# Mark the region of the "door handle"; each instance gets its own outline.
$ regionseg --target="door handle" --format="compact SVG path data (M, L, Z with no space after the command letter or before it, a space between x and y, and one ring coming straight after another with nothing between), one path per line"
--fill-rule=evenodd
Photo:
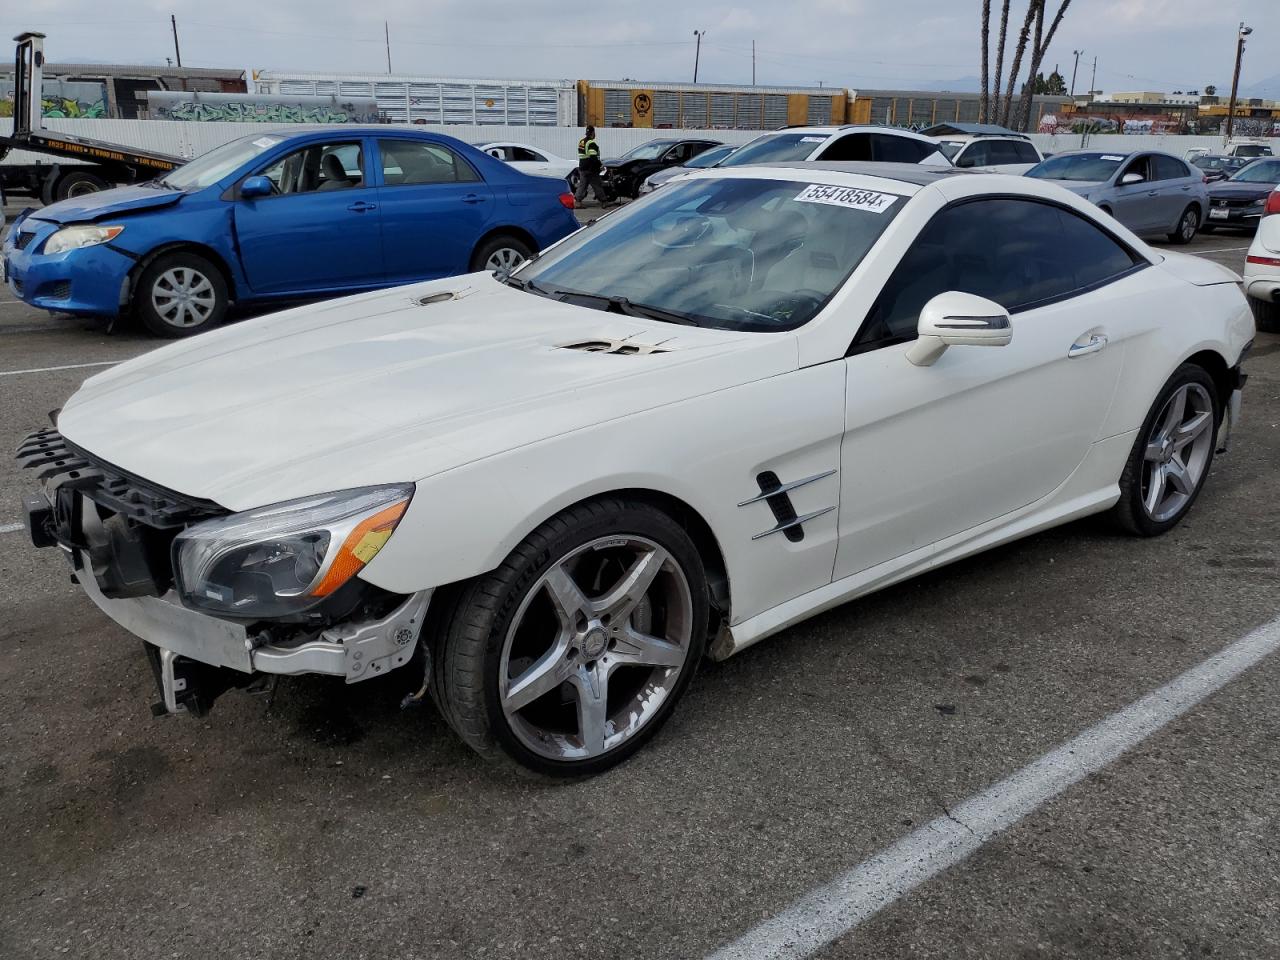
M1099 352L1109 344L1109 338L1102 334L1093 334L1086 343L1075 343L1069 349L1067 358L1072 359Z
M464 196L461 201L468 204L474 204L484 202L487 198L483 196L472 193Z
M364 201L359 201L348 206L348 210L353 212L362 213L368 211L375 210L377 205L373 203L369 203Z
M1147 192L1147 196L1153 197L1158 195L1158 191L1154 190Z

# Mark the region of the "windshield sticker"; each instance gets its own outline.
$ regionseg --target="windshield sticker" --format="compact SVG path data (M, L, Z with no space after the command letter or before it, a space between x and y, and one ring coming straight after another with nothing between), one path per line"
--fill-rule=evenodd
M1117 162L1121 161L1125 158L1120 155L1102 155L1100 159L1104 161L1113 161Z
M880 214L889 209L898 198L896 195L886 194L859 188L851 188L829 185L811 184L793 199L800 202L820 203L867 211Z
M271 147L280 142L280 138L270 137L262 137L253 141L251 145L264 149Z
M799 142L806 143L819 143L823 142L828 138L819 136L802 136Z

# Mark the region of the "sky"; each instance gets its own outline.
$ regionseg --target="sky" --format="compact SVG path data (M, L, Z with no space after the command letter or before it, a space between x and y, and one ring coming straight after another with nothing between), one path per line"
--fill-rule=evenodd
M429 76L691 81L696 53L694 30L703 30L698 76L700 82L751 83L753 40L756 46L756 81L763 84L818 85L856 88L977 89L980 0L744 0L695 4L682 0L572 1L528 0L498 4L457 0L221 0L8 0L0 5L0 29L6 38L31 28L48 34L45 53L52 62L162 63L174 54L169 15L176 14L184 65L345 72L386 72L384 21L389 23L393 72ZM1095 55L1098 90L1189 90L1215 84L1223 94L1229 90L1238 21L1252 25L1241 78L1242 90L1262 84L1261 95L1280 98L1280 0L1073 0L1046 57L1046 73L1057 64L1070 85L1074 50L1082 50L1076 91L1088 90ZM1017 32L1027 0L1013 0L1010 33ZM1048 0L1051 13L1061 0Z

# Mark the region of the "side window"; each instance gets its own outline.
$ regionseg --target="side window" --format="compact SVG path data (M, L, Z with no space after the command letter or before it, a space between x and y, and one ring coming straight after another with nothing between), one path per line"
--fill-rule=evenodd
M990 143L986 141L974 141L958 156L955 166L962 168L966 168L985 165L992 162L989 158L990 154Z
M855 346L874 346L914 339L921 310L932 297L947 291L966 292L991 299L1012 312L1100 283L1132 268L1135 262L1126 249L1083 218L1046 203L1017 199L986 199L962 203L942 211L925 227L884 286L855 341Z
M1018 144L1014 141L990 141L990 164L1015 164L1021 162L1017 149Z
M1144 182L1150 180L1151 176L1148 166L1148 158L1145 156L1139 156L1130 162L1115 182L1119 185L1127 175L1138 174Z
M841 137L826 147L816 159L827 161L868 161L872 159L871 150L870 135L863 133L855 133Z
M1184 163L1176 158L1158 155L1151 158L1155 169L1155 179L1162 180L1182 179L1191 176L1190 172Z
M1017 155L1017 162L1022 163L1039 163L1041 158L1033 144L1023 141L1017 141L1015 144L1015 151Z
M388 185L409 185L436 184L478 181L479 177L469 164L444 145L425 141L393 140L379 140L384 183Z
M503 146L496 146L488 148L487 154L497 159L506 161L511 159L511 149Z
M516 146L511 148L512 160L523 162L545 162L546 158L530 149Z
M872 158L873 161L896 163L918 163L934 150L932 146L909 138L882 134L870 134Z
M345 189L363 185L361 145L355 142L310 145L285 156L259 173L271 181L278 193L283 195Z
M1060 262L1063 268L1070 271L1077 289L1095 286L1126 272L1142 261L1103 230L1082 216L1065 210L1058 210L1062 228L1060 254Z

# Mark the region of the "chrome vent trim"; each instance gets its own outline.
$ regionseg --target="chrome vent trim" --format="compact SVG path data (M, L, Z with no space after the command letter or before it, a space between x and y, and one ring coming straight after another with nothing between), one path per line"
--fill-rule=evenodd
M785 484L757 495L738 504L739 507L744 507L750 504L766 500L771 497L786 493L835 474L836 470L832 469L822 473Z
M750 539L754 541L776 533L798 528L803 524L809 521L833 511L835 507L830 506L781 522L769 529L753 535Z

